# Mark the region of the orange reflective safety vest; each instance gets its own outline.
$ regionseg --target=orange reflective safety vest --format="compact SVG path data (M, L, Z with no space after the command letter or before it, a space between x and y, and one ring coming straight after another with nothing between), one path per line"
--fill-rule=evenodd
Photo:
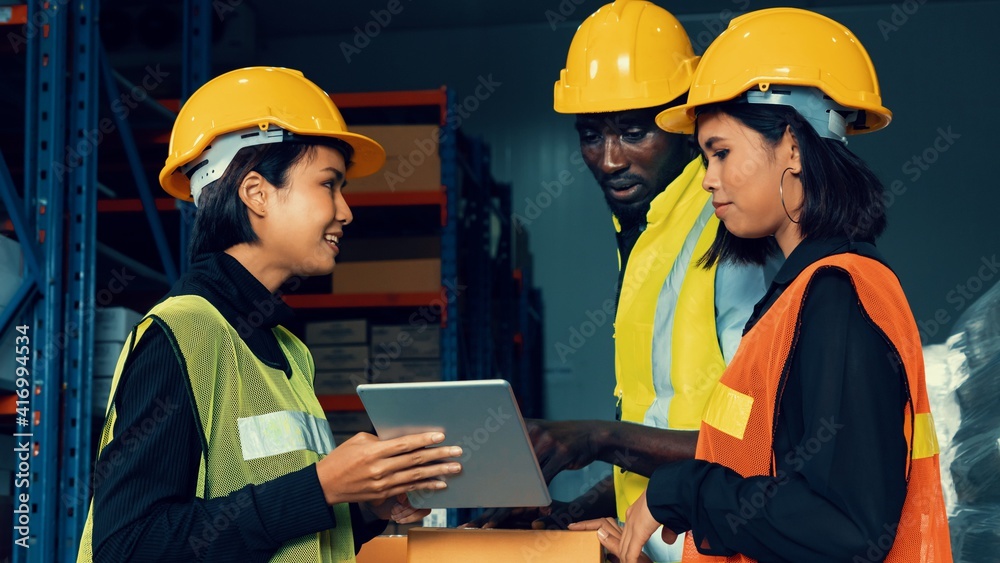
M885 561L909 563L940 563L952 561L948 523L941 487L937 440L927 397L922 350L916 325L900 285L893 272L876 260L852 254L841 254L820 259L803 270L742 340L739 349L710 398L702 420L696 457L725 465L745 477L775 475L776 463L773 450L773 426L776 405L780 402L784 368L792 355L802 304L810 281L818 270L829 267L840 268L850 275L865 313L881 331L901 358L907 380L908 403L905 408L905 425L900 430L907 439L911 461L907 476L907 493L893 543ZM683 562L716 561L751 562L750 558L740 555L729 557L708 556L697 553L691 533L685 539Z

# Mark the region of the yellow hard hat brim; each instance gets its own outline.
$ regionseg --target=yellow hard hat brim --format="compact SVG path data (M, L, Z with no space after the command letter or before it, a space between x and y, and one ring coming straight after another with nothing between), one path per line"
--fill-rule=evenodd
M386 154L384 148L371 138L359 134L348 132L331 133L325 130L295 130L282 124L274 124L300 135L333 138L339 139L350 145L354 151L351 165L346 172L346 179L366 177L376 173L381 169L386 160ZM178 168L168 165L161 169L159 176L161 186L172 196L186 201L193 202L190 191L190 185L188 179ZM208 145L208 139L214 139L217 135L206 136L206 141L190 151L194 154L200 154ZM242 125L253 127L258 123L248 123ZM236 124L236 130L242 129L241 124Z
M887 126L892 121L892 111L877 103L861 103L856 99L849 100L840 98L825 91L823 82L818 80L814 81L776 77L763 79L756 77L736 89L740 94L726 98L709 95L702 97L713 103L721 103L735 99L747 91L765 85L782 84L796 86L810 86L822 90L836 102L845 106L866 111L865 128L848 127L847 135L862 134L879 130ZM688 103L666 109L655 117L655 121L660 128L670 133L694 134L697 108L709 103Z

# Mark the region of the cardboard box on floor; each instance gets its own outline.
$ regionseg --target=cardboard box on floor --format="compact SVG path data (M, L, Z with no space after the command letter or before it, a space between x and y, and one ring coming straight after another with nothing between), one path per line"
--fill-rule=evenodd
M356 559L358 563L406 563L407 559L407 537L403 535L387 535L385 536L378 536L363 545Z
M407 546L407 563L465 563L469 561L480 563L507 563L515 561L543 561L547 563L602 563L606 557L595 531L583 531L470 529L415 528L408 531Z
M467 563L471 561L478 563L506 563L524 561L536 561L548 563L604 563L605 554L595 532L524 530L414 528L409 530L407 536L378 536L364 545L357 558L358 563Z

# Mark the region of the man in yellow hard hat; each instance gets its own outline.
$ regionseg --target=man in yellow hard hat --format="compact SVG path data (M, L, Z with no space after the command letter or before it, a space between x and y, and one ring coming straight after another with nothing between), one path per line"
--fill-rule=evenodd
M546 517L532 525L565 527L569 522L616 515L623 521L626 508L644 491L648 476L659 464L693 457L703 408L726 364L738 346L744 325L766 288L763 268L726 266L703 268L698 263L714 239L718 226L710 197L701 187L704 169L687 136L666 133L655 124L655 116L668 107L683 103L698 61L685 30L673 15L648 1L618 1L601 7L581 24L571 43L566 64L554 89L554 107L558 113L575 114L583 159L595 177L612 212L618 241L620 271L615 333L617 421L535 421L531 436L547 479L565 469L578 469L596 460L616 464L612 475L570 504L555 504ZM655 536L646 549L655 561L680 561L682 541L670 547ZM498 525L503 516L495 512L480 518L477 524Z

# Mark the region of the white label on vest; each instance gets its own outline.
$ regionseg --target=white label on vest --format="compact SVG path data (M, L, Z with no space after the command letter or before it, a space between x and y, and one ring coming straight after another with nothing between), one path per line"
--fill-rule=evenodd
M307 413L295 411L281 411L257 416L237 419L243 459L246 461L301 450L309 450L321 455L326 455L335 448L331 429L327 420L315 417Z

